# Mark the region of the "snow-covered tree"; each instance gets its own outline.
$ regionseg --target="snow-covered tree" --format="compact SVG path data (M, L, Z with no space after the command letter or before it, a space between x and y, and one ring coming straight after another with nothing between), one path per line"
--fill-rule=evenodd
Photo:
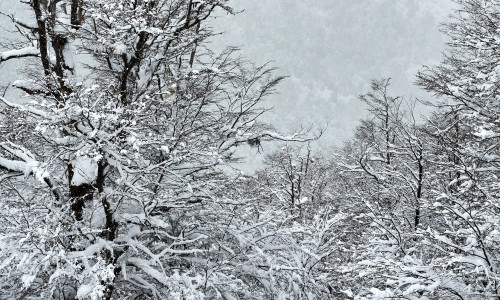
M342 176L349 189L341 192L340 201L344 203L351 202L355 205L346 205L353 220L357 220L358 224L352 224L353 230L357 231L360 237L354 241L356 254L350 265L350 269L355 275L356 280L364 283L353 288L359 297L393 297L400 296L398 283L389 284L387 278L411 277L411 271L421 258L421 250L419 246L419 229L428 224L429 220L423 217L428 181L428 151L426 144L426 136L414 116L413 102L405 111L403 98L390 96L388 79L372 80L372 91L360 97L368 105L369 115L356 130L355 138L346 144L339 154L339 166L342 171Z
M435 145L436 153L432 203L435 207L433 218L435 223L428 231L426 240L435 250L433 258L430 262L437 286L460 299L475 299L498 298L500 293L499 288L498 266L499 258L498 230L499 220L498 216L499 137L499 121L500 109L498 102L499 73L498 73L500 5L497 1L462 0L457 2L461 7L454 14L450 23L442 29L451 38L450 47L442 63L435 67L423 70L418 76L418 84L441 99L436 105L440 109L429 125L429 131L438 139Z
M281 149L267 156L265 160L266 166L253 176L247 178L246 184L250 189L249 193L254 195L254 222L265 222L270 225L266 227L268 234L273 233L277 238L267 239L267 245L259 252L273 251L276 280L281 286L288 286L285 299L343 299L349 292L344 293L345 281L349 281L349 277L343 274L345 264L352 253L347 249L351 244L352 236L351 223L343 206L336 202L339 182L336 168L328 156L315 153L310 147L299 147L288 144Z
M359 174L357 182L348 176L354 199L359 198L366 208L360 218L372 221L366 233L373 240L361 242L357 256L361 261L353 265L354 270L358 270L364 279L364 285L357 294L359 298L378 299L398 298L405 299L495 299L499 297L498 266L499 254L498 215L499 137L498 74L500 7L499 1L481 0L458 0L460 8L455 11L449 24L443 26L443 31L451 37L450 47L442 63L433 68L426 68L417 75L417 84L438 97L437 101L430 101L438 110L418 127L406 121L402 122L388 136L389 126L379 126L381 118L375 118L376 122L364 122L346 156L351 158L345 166L346 173ZM376 107L383 117L384 105Z
M31 14L25 18L7 15L17 28L19 38L0 54L0 62L17 59L24 68L24 77L12 83L26 95L18 100L1 97L0 157L1 183L0 286L2 299L32 298L63 299L145 299L260 298L269 285L257 284L262 273L257 269L233 270L240 264L217 254L221 247L232 253L231 247L246 247L245 230L227 231L232 216L227 197L219 197L220 189L230 180L219 166L232 161L235 147L241 144L255 144L268 139L295 140L298 136L282 137L259 122L258 117L266 111L262 102L282 79L273 75L273 69L266 66L255 66L239 58L234 47L217 54L208 49L206 41L213 33L205 21L218 9L233 12L224 0L21 0ZM230 240L237 241L229 246L223 246ZM250 256L237 256L246 261Z

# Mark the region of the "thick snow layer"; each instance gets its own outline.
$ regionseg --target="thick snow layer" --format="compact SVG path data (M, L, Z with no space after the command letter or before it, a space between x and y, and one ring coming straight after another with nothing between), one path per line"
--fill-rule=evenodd
M32 55L37 55L39 54L39 50L37 48L33 47L26 47L28 48L24 48L16 50L11 50L3 52L0 52L0 61L5 60L11 59L11 58L27 56Z

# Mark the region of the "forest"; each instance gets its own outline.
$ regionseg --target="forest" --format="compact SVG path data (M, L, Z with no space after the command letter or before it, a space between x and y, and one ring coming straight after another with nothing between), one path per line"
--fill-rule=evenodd
M414 84L431 95L428 100L393 94L390 77L373 79L369 90L358 92L367 112L348 141L332 150L314 148L310 144L329 133L320 126L289 132L262 120L270 109L265 100L272 98L286 79L272 63L260 65L245 59L233 44L218 52L211 48L211 40L219 34L209 23L214 16L239 15L226 0L17 0L30 12L25 18L0 12L16 29L16 35L0 45L0 68L15 60L22 76L0 90L0 299L176 299L180 300L221 299L500 299L500 2L496 0L456 0L457 8L440 30L450 38L441 63L419 69ZM239 161L249 161L269 143L278 144L277 150L267 154L261 168L254 173L241 171ZM431 113L421 117L418 107L425 105Z

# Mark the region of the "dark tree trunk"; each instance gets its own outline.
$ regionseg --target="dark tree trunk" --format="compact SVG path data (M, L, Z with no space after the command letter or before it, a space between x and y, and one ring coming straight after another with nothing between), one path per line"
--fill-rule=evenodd
M44 19L44 14L41 7L40 0L33 0L32 4L36 17L38 29L37 31L38 33L40 53L45 76L50 75L51 71L50 61L48 53L48 47L47 30L46 25Z
M80 6L80 0L72 0L71 9L71 22L73 29L79 29L77 28L81 25L82 11L82 10Z
M417 198L416 200L417 200L415 212L415 218L414 223L416 229L420 223L420 200L422 196L423 180L424 172L424 168L422 160L423 160L422 153L422 149L420 149L418 164L419 171L418 176Z
M77 221L81 221L83 218L83 209L85 206L85 202L92 201L93 198L94 188L92 184L86 184L86 183L78 185L73 185L72 180L74 176L74 172L73 165L69 164L68 167L69 194L71 203L71 208L74 215Z

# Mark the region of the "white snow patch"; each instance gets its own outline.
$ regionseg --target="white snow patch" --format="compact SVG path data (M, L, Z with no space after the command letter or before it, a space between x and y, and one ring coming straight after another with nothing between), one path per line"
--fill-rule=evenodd
M73 177L71 181L71 185L89 184L95 181L97 177L98 166L95 160L87 156L79 156L72 161L72 164L74 173Z
M84 299L93 291L94 287L94 285L92 284L83 284L85 285L81 285L78 289L76 298L79 299Z
M27 47L21 49L15 50L11 50L3 52L0 52L0 61L10 59L10 58L21 57L31 55L37 55L39 54L39 50L37 48L33 47Z

